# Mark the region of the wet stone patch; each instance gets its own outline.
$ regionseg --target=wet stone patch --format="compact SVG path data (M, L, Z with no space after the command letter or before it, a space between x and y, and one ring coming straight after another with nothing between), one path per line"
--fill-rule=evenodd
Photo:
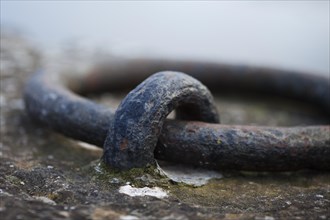
M122 172L111 170L100 163L101 150L67 138L31 121L25 113L21 95L26 80L46 56L19 36L1 36L1 90L0 103L1 107L0 124L0 219L160 219L330 219L330 173L307 170L294 172L271 173L232 171L221 171L221 176L209 180L199 186L191 185L186 181L176 179L182 174L166 177L156 166ZM252 100L242 102L224 97L216 97L223 123L234 124L295 125L299 123L306 124L322 121L322 118L314 117L310 113L298 114L292 109L286 111ZM91 97L106 104L120 103L121 95L104 95L100 97ZM166 196L152 196L161 192L166 192ZM182 170L190 175L192 171ZM132 196L133 193L140 196Z

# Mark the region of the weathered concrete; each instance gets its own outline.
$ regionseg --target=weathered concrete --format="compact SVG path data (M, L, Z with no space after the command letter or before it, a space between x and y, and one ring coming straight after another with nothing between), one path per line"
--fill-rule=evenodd
M98 163L102 153L99 149L83 147L87 146L57 134L32 122L25 114L21 95L23 84L40 62L38 53L24 41L14 37L6 38L2 36L1 41L1 101L0 130L1 134L0 151L0 219L54 219L58 218L79 219L123 219L127 218L154 219L307 219L329 219L330 195L330 176L329 172L304 171L280 173L232 172L223 172L224 178L212 181L201 187L194 187L174 183L163 177L152 167L124 172L115 172L104 167ZM277 105L283 101L261 102L253 98L243 101L228 97L217 97L222 123L235 124L291 125L321 123L329 119L320 115L315 115L313 110L302 111L293 104ZM160 199L153 197L132 197L119 193L119 188L128 184L137 187L159 187L168 192L168 197ZM91 97L100 102L118 104L123 96L105 95L98 97Z

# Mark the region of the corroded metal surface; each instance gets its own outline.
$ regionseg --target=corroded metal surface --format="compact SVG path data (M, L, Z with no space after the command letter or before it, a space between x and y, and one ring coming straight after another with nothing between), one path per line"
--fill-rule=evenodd
M296 170L305 168L329 170L330 161L329 156L330 136L330 130L329 126L313 126L285 128L281 127L241 126L216 125L199 122L185 122L169 121L163 128L158 147L155 153L157 158L165 160L176 161L183 163L196 165L219 170L224 169L255 170L262 171L262 170L275 171Z
M114 110L109 109L78 96L74 92L82 94L101 91L131 88L151 74L163 70L172 70L185 72L200 80L209 87L211 91L234 90L244 92L249 91L270 95L278 95L305 101L313 105L317 105L328 114L330 113L330 86L327 78L282 71L266 69L199 63L161 61L139 60L117 62L103 69L95 69L91 74L84 77L70 80L61 78L53 79L45 73L38 73L28 83L25 92L25 102L27 111L35 119L68 136L100 146L103 146L109 127L114 123ZM204 123L165 120L155 152L155 157L178 162L189 163L215 169L273 170L293 170L307 168L330 170L330 132L329 121L324 122L325 126L317 126L290 128L238 126L215 125ZM68 86L73 92L69 91Z
M205 86L195 79L185 74L177 72L167 72L160 72L151 76L129 93L119 106L115 114L115 118L113 122L110 126L109 132L104 145L104 161L112 167L123 169L138 167L143 167L154 162L154 151L166 117L176 108L176 115L178 119L203 121L213 123L219 123L219 117L211 94Z

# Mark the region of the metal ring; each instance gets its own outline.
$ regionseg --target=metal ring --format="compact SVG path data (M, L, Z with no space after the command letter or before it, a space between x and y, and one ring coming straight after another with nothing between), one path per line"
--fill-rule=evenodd
M207 88L195 79L183 73L166 71L168 72L160 72L153 75L148 78L128 94L117 109L113 123L110 127L109 132L104 145L104 154L103 158L106 163L112 167L122 169L128 169L136 167L144 167L148 164L152 164L154 160L154 151L165 120L168 114L176 109L176 119L203 121L211 123L219 123L219 117L211 94Z
M57 74L47 74L43 72L39 72L33 76L26 86L24 97L26 109L30 116L36 120L67 136L100 146L103 146L109 128L114 122L114 111L84 98L74 93L100 92L113 89L128 88L134 86L153 73L165 70L181 71L187 73L201 81L212 90L231 88L242 91L252 91L267 94L274 94L306 101L320 107L330 114L330 81L325 77L268 69L193 62L182 62L147 60L122 60L111 64L105 68L95 69L93 73L84 77L70 80ZM270 171L293 170L308 168L326 170L330 170L330 126L280 127L244 126L233 126L191 121L166 120L160 133L158 143L155 150L155 157L171 161L191 164L216 169L266 170ZM324 124L330 124L327 120Z

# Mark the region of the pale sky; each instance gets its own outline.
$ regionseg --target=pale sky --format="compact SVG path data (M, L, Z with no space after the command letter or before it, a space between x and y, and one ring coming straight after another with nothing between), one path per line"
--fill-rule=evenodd
M105 49L122 56L150 56L202 60L273 67L312 72L329 75L329 1L211 1L207 2L197 1L190 2L160 1L153 2L147 1L143 2L129 1L124 2L108 1L1 1L1 28L8 27L19 29L34 42L46 49L59 47L66 42L83 42L93 46Z

